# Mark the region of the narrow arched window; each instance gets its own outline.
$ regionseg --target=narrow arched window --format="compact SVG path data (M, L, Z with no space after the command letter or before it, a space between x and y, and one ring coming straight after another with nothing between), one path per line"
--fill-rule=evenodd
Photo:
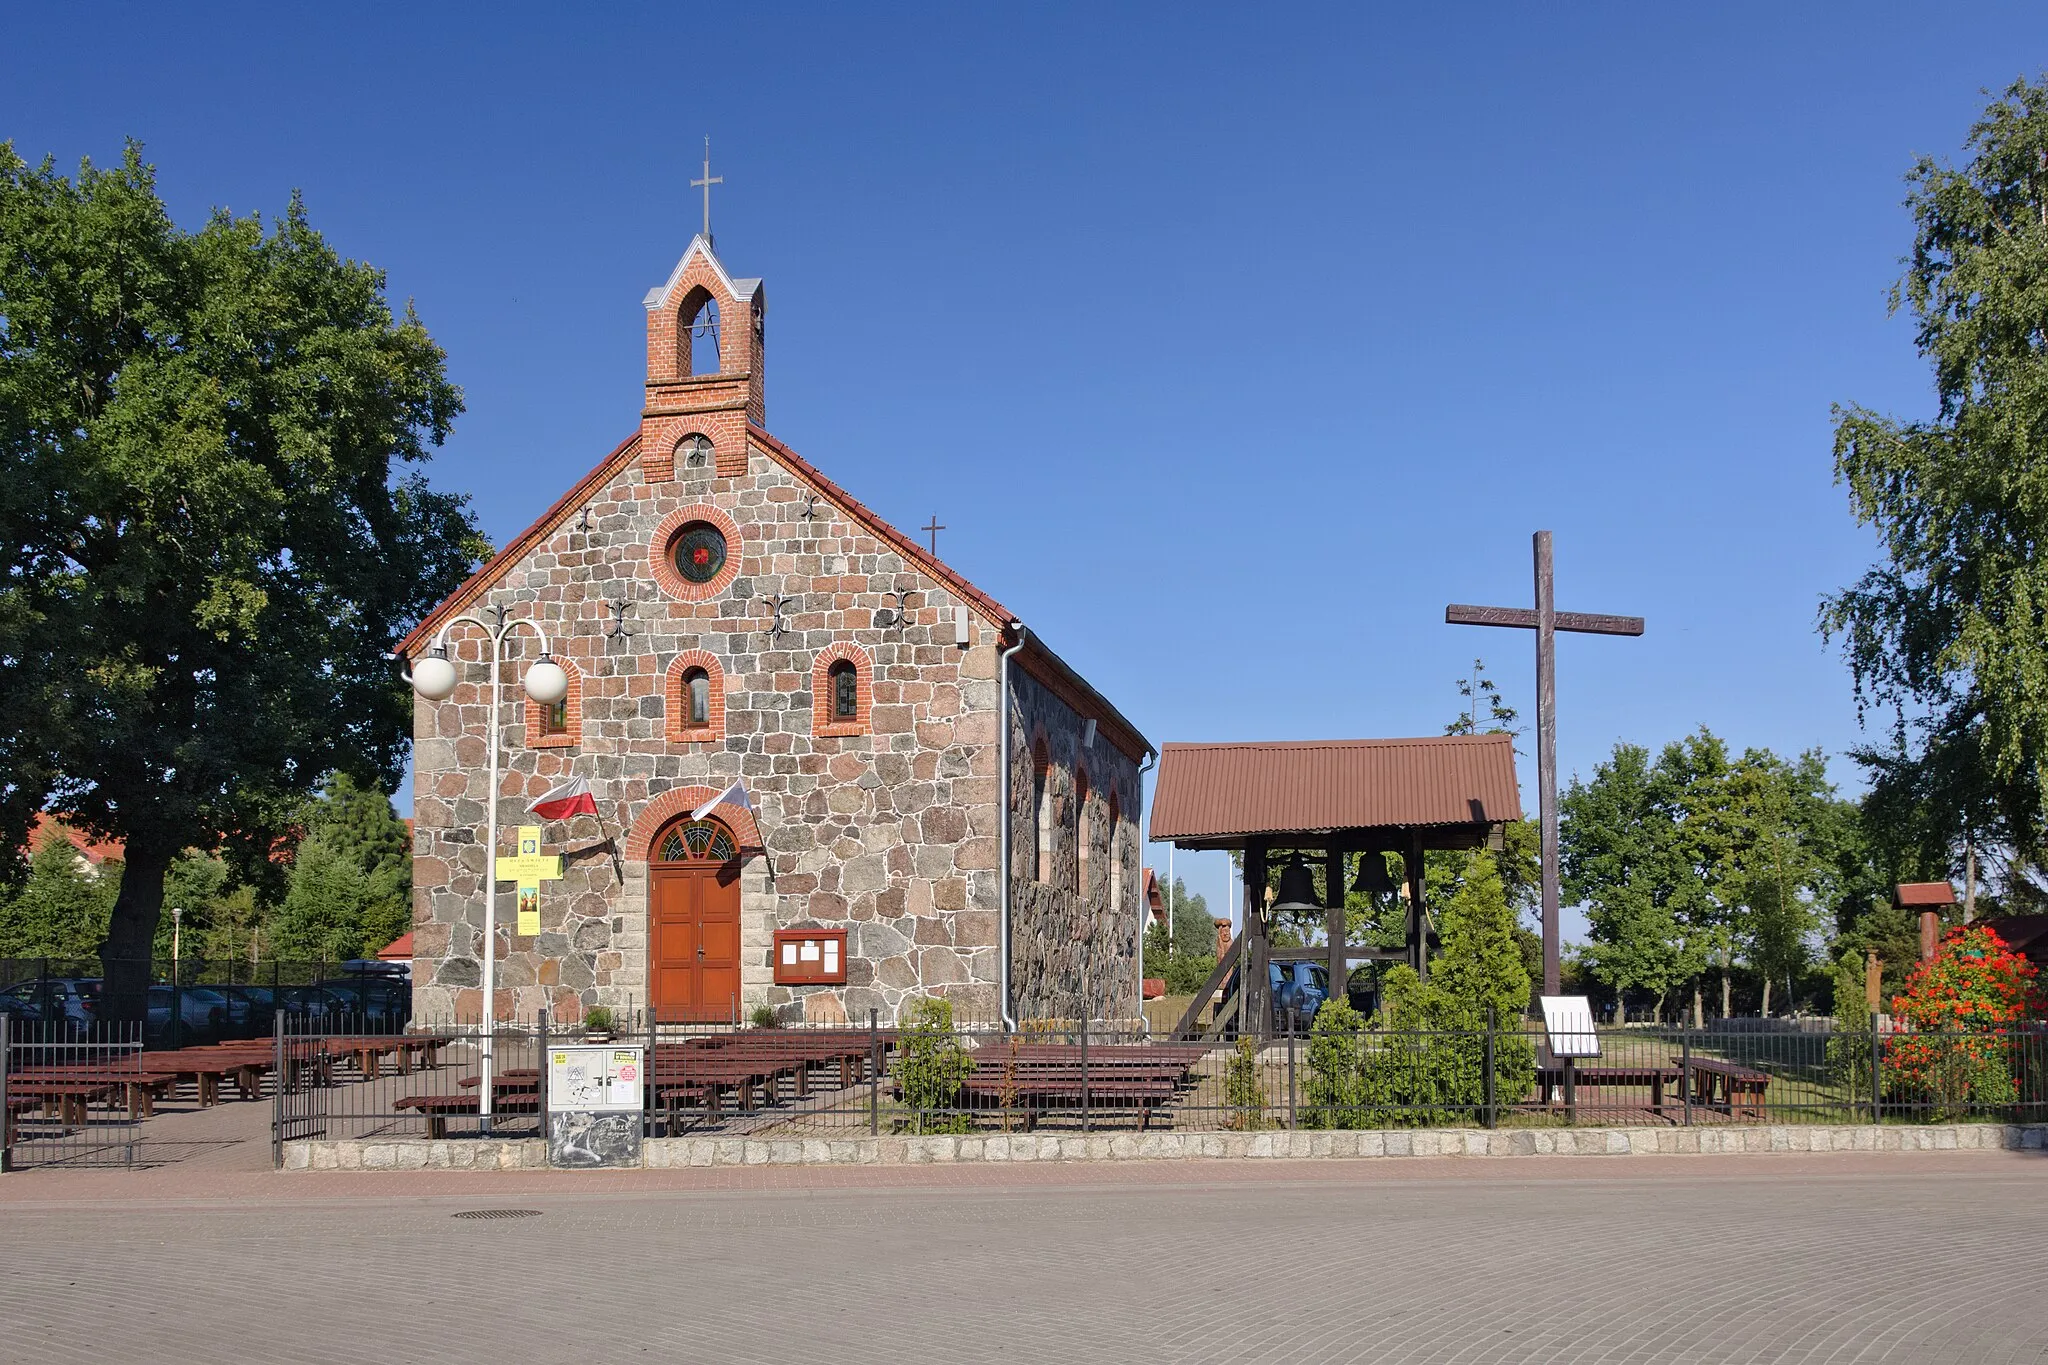
M678 455L677 463L685 469L704 469L711 467L714 451L713 441L699 432L684 437L677 447Z
M1077 857L1075 890L1085 898L1093 892L1090 876L1093 865L1090 846L1094 832L1089 807L1089 782L1085 770L1076 768L1075 777L1075 813Z
M835 722L853 723L859 718L858 694L858 668L851 659L842 659L832 664L828 676L831 698L831 715Z
M1051 882L1053 874L1054 820L1050 761L1041 745L1034 753L1033 769L1034 777L1033 801L1034 839L1036 847L1035 878L1041 882Z
M542 705L540 733L548 737L568 734L568 703L566 697L553 703Z
M691 375L710 375L721 373L719 308L716 301L706 294L701 305L688 324L690 371Z
M708 671L699 667L688 670L684 676L684 685L688 722L693 727L707 726L710 722L711 682Z

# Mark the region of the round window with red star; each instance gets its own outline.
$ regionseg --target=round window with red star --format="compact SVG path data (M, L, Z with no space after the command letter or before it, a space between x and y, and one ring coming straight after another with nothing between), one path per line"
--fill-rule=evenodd
M717 527L702 521L688 523L678 532L671 545L671 557L677 572L685 580L694 584L705 584L716 578L726 563L727 547L725 536Z

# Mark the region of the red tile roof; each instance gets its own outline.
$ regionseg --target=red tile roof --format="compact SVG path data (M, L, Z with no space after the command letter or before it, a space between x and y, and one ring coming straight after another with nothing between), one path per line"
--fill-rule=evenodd
M46 813L38 813L29 833L28 849L31 853L43 843L45 831L53 829L64 835L85 859L95 867L107 861L119 861L124 858L125 848L123 841L98 839L77 829L59 818Z
M1161 753L1149 837L1154 841L1170 840L1183 847L1241 848L1249 837L1355 830L1436 830L1467 838L1478 828L1522 818L1510 735L1474 735L1397 739L1165 745Z

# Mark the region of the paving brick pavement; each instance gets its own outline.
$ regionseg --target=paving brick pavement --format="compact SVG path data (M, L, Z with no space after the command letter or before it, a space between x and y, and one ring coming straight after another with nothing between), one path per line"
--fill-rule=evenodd
M1252 1362L1982 1362L2048 1362L2048 1323L2037 1310L2047 1160L2029 1153L1844 1155L1716 1158L1143 1163L1016 1168L806 1168L566 1174L348 1173L286 1175L178 1166L135 1172L38 1172L0 1177L0 1232L16 1251L0 1281L0 1357L37 1361L604 1362L662 1359L753 1362ZM459 1221L454 1212L489 1207L540 1209L538 1218Z

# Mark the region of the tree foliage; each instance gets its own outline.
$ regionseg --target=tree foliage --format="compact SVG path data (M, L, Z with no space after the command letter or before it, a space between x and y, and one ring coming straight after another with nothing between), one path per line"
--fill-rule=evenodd
M1932 368L1938 407L1927 420L1902 420L1853 405L1836 409L1835 466L1859 522L1877 529L1882 559L1821 608L1820 628L1844 645L1860 704L1886 707L1897 717L1893 744L1860 753L1874 779L1873 799L1928 863L1922 874L1948 876L1960 841L2001 842L2025 865L2040 847L2048 765L2048 559L2038 550L2048 532L2048 84L2020 80L1989 106L1967 137L1968 161L1959 167L1922 158L1907 176L1916 238L1891 306L1911 310L1917 346Z
M0 958L82 959L91 957L99 947L111 909L118 864L106 863L94 875L81 867L79 855L70 840L57 828L45 829L30 859L27 876L12 894L0 893Z
M1654 761L1643 747L1620 743L1588 781L1574 778L1559 801L1563 891L1568 899L1585 904L1592 936L1581 955L1596 977L1622 992L1641 991L1659 1011L1670 992L1719 967L1726 1011L1729 974L1738 955L1769 985L1805 967L1821 937L1828 914L1847 895L1844 869L1856 851L1854 806L1836 798L1817 750L1790 760L1757 748L1733 757L1724 742L1705 729L1663 748Z
M5 144L0 157L0 441L9 477L0 486L0 688L20 726L0 740L0 816L16 847L30 812L46 804L95 832L124 840L128 856L105 947L110 1015L139 1012L144 959L156 934L167 868L185 849L227 846L247 863L261 863L319 777L335 769L395 781L409 736L409 699L385 655L395 638L462 580L484 547L461 499L434 492L412 471L446 435L461 404L438 349L412 312L394 316L377 269L341 258L313 228L297 198L275 223L219 212L192 233L173 224L135 145L111 171L85 164L74 180L24 162Z

